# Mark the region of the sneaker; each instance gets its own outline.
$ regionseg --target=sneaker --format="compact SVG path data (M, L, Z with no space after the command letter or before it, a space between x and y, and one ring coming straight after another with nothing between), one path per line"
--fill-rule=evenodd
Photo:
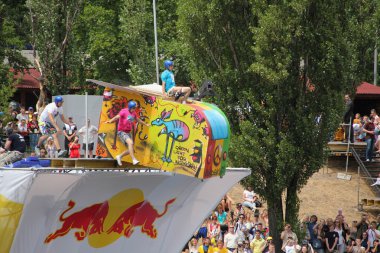
M119 166L122 166L121 156L119 155L118 155L115 157Z
M65 150L60 150L58 153L58 157L65 157L67 155L67 151Z
M184 93L180 92L176 92L175 95L175 101L177 101L180 97L184 95Z
M133 165L136 165L140 162L136 159L133 160Z
M369 162L371 160L367 159L366 158L366 162Z

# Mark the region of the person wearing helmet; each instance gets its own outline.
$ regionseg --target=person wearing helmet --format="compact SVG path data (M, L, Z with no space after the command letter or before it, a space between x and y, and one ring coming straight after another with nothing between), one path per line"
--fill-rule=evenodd
M130 153L132 160L133 165L137 165L139 162L134 155L133 144L133 139L132 135L133 125L135 121L148 127L151 125L146 123L137 117L136 111L137 103L131 99L128 104L128 108L125 108L120 111L118 115L107 121L104 123L112 123L118 121L117 135L123 144L128 148L123 152L115 157L119 166L122 166L122 158Z
M61 150L57 135L62 134L62 130L61 130L56 122L55 118L59 115L62 121L67 124L72 124L64 117L63 110L63 98L60 96L55 96L54 101L46 106L40 116L39 121L39 127L42 135L39 139L35 151L38 156L39 150L42 146L43 142L50 136L52 136L56 147L58 152L58 156L61 157L65 156L68 152L65 150Z
M191 92L191 88L189 87L180 87L175 85L175 80L174 75L172 71L174 67L174 65L173 61L167 60L164 63L165 71L161 74L162 86L162 92L164 96L173 97L174 97L175 101L179 100L179 98L183 96L182 100L181 98L182 103L186 103L187 99L189 96Z

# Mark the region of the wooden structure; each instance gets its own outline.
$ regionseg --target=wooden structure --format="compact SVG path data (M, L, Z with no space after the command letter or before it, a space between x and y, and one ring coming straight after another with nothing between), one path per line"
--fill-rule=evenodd
M350 151L347 152L348 144L349 143L338 141L332 141L328 143L328 145L329 151L331 156L344 156L349 155L347 156L352 156L352 152ZM361 152L363 151L364 152L366 148L366 143L364 142L356 142L354 143L350 143L350 147L354 147L357 151Z
M146 169L146 168L139 166L132 166L131 164L124 162L122 166L118 166L116 160L112 159L103 158L101 159L93 158L95 159L77 158L55 158L51 159L43 159L46 160L50 160L51 162L51 168L66 169L72 168L79 169L98 169L111 170L113 169L118 170L122 169L122 170L126 169L126 168L135 170L136 169Z

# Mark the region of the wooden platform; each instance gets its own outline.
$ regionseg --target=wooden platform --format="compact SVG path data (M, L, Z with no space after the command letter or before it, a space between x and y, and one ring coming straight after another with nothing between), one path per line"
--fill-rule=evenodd
M363 210L366 209L366 210L370 209L375 210L379 210L380 208L380 198L375 198L371 199L361 199L361 201L360 205Z
M339 141L331 141L333 142L329 142L328 145L329 150L333 156L346 156L347 154L348 143ZM357 142L353 143L350 143L350 147L353 147L358 151L364 150L366 147L366 142ZM348 156L352 156L352 152L348 152Z
M51 161L51 163L50 167L53 168L62 168L66 169L71 168L96 169L118 169L116 170L125 169L147 169L144 167L123 162L123 166L118 166L117 161L113 159L107 158L98 159L96 158L92 159L80 158L79 159L73 158L56 158L52 159L45 159Z

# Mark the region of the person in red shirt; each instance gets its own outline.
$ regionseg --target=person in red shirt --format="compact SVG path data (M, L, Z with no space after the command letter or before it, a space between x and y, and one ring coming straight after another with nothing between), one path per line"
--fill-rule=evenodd
M69 158L80 158L80 153L79 149L80 151L79 137L77 136L75 136L73 141L69 144L70 154Z
M134 155L133 146L133 140L131 132L132 132L135 121L148 127L151 125L142 121L136 113L137 102L131 100L128 104L128 108L125 108L120 111L118 115L107 121L104 123L112 123L118 120L118 125L117 134L122 143L127 146L127 150L123 152L115 157L117 161L119 166L122 166L121 158L129 154L131 155L133 165L139 164L139 162Z
M371 116L370 120L364 124L363 131L364 132L366 133L365 140L367 144L366 149L366 160L367 162L372 161L374 144L375 140L375 125L374 123L375 117Z

